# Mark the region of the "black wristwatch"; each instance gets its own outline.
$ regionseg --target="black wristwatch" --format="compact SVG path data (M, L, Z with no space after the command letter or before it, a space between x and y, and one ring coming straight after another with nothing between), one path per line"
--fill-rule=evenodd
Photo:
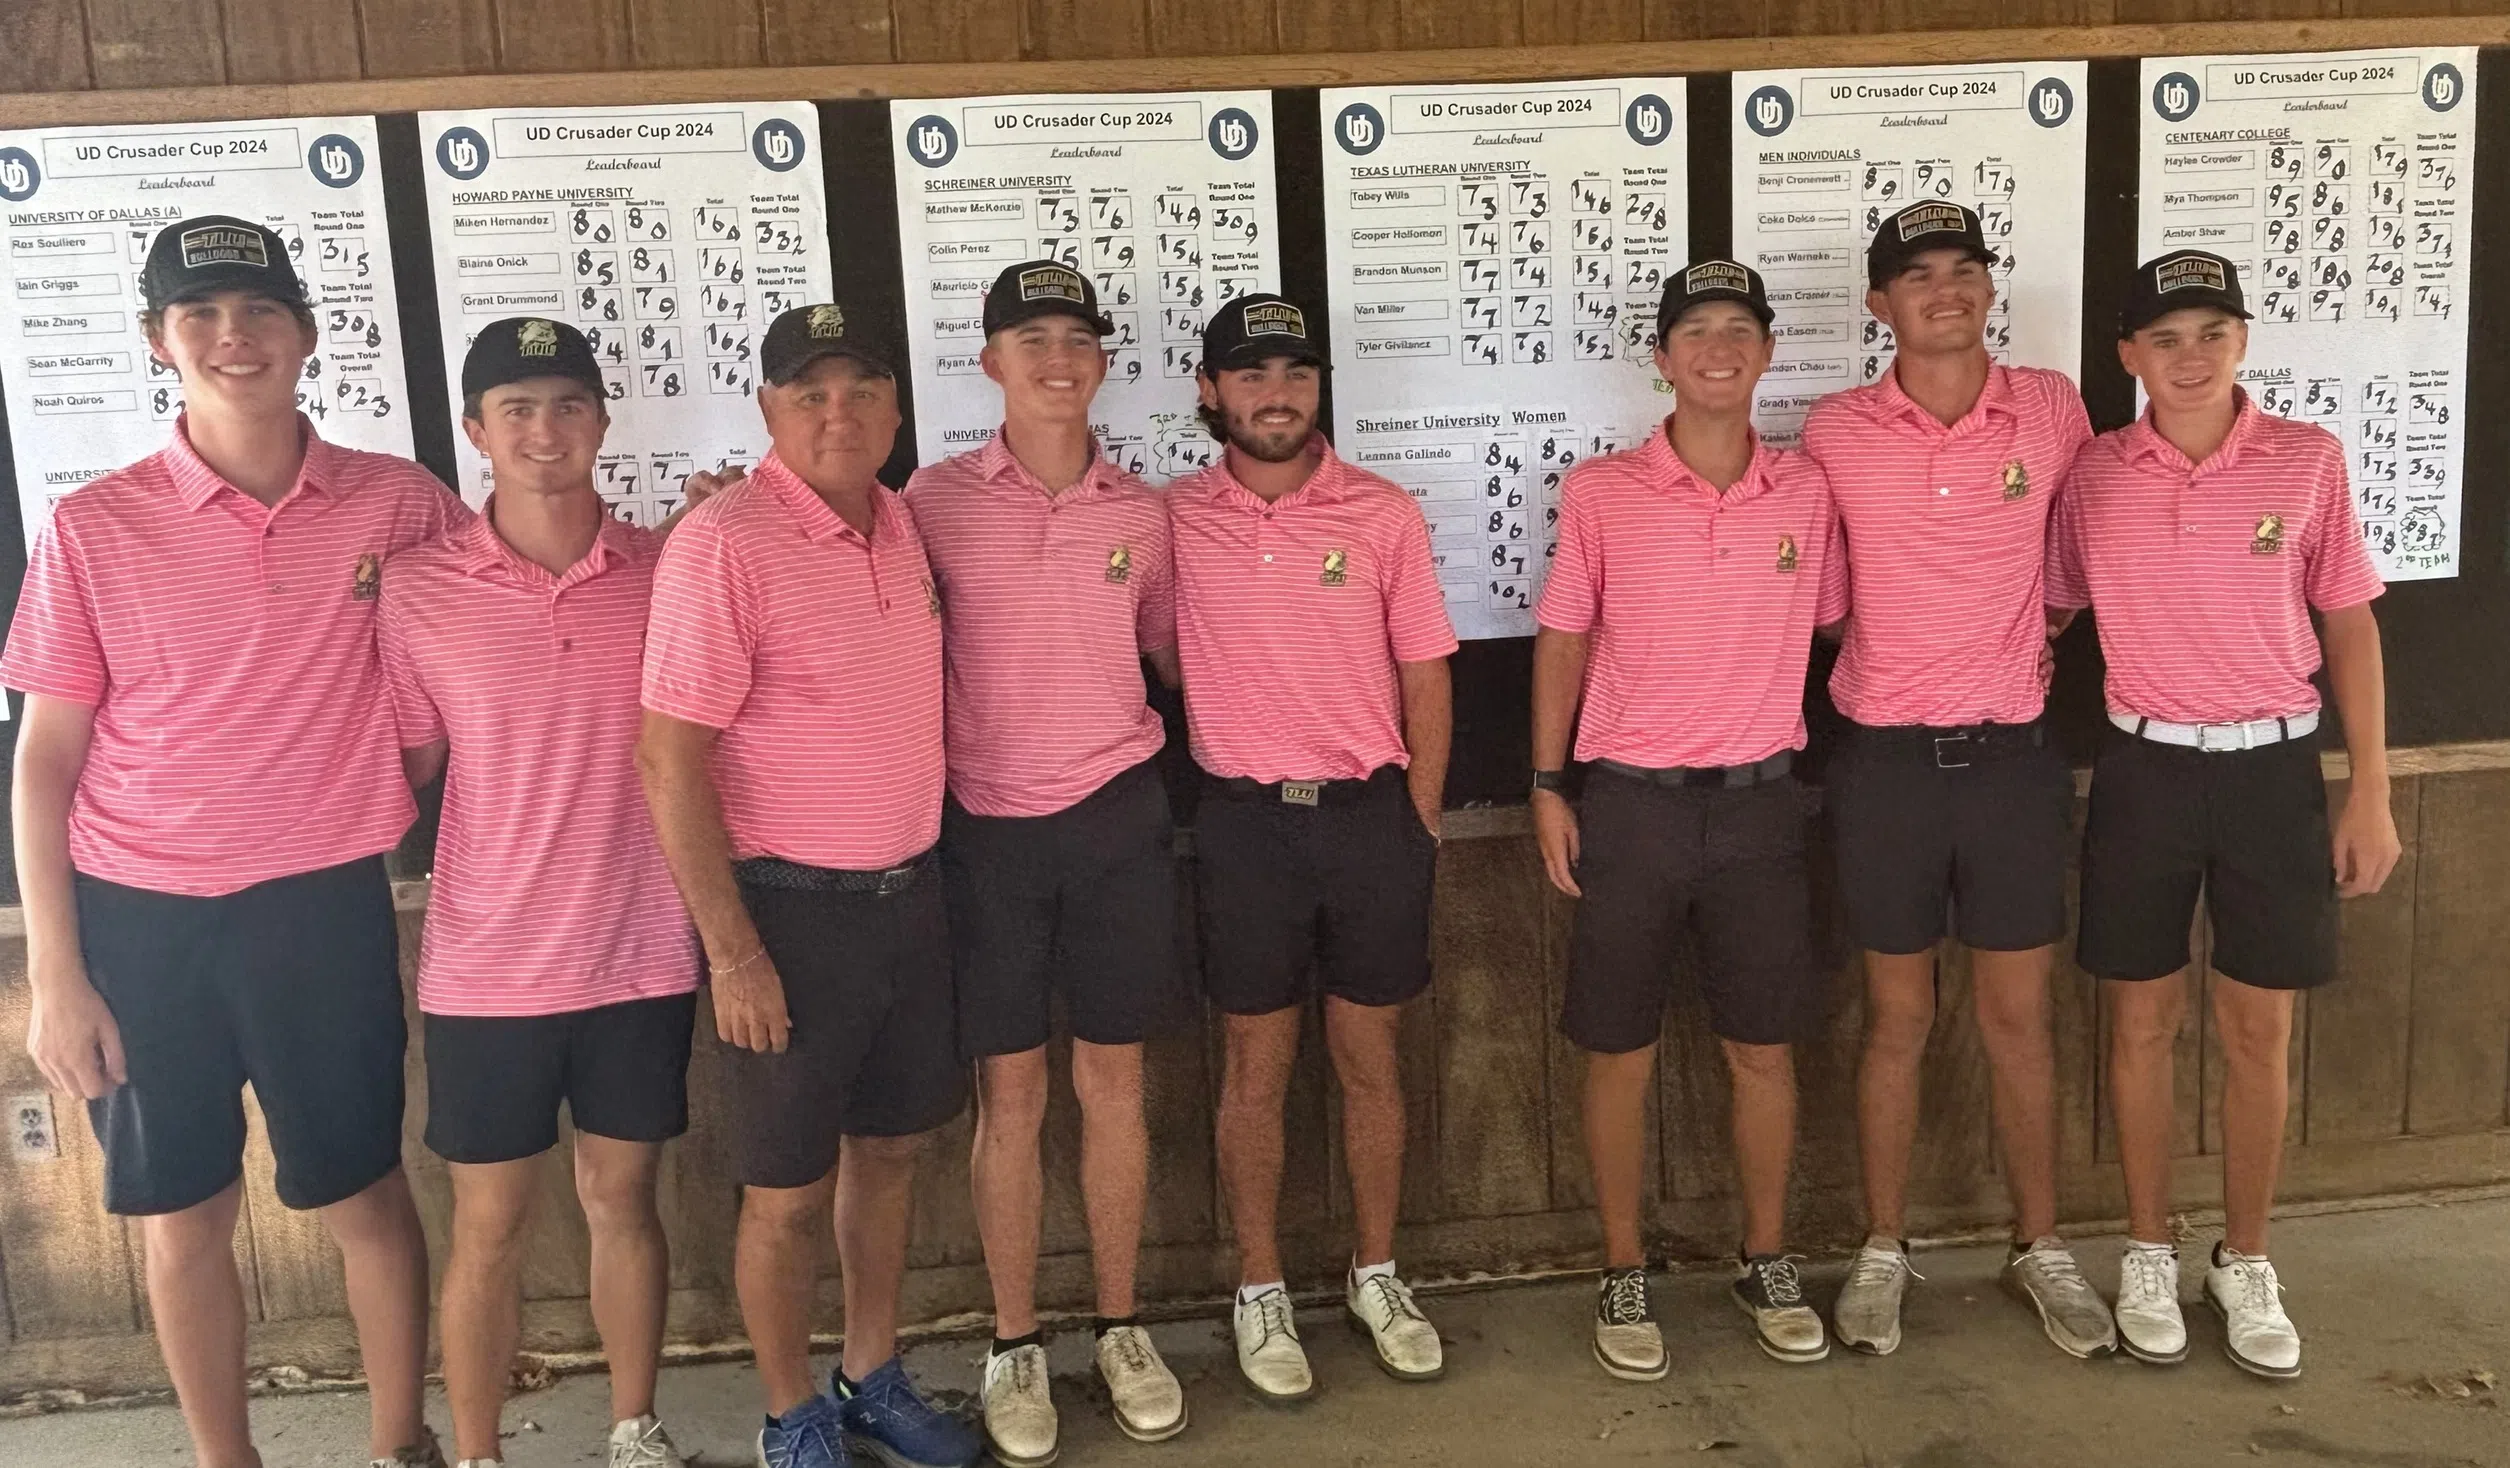
M1568 772L1564 769L1535 769L1532 775L1532 791L1548 791L1565 795L1568 791Z

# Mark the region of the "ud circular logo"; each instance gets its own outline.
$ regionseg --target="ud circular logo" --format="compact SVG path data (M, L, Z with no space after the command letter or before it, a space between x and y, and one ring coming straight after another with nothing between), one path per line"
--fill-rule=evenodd
M317 180L330 187L344 189L353 185L363 176L363 151L353 139L334 133L318 137L308 149L307 166Z
M1673 115L1670 106L1656 94L1643 94L1630 103L1625 112L1625 129L1633 141L1643 146L1655 146L1671 136Z
M1386 130L1382 115L1370 103L1356 102L1345 107L1336 118L1334 132L1336 139L1346 152L1355 155L1365 155L1373 151L1382 143Z
M439 166L451 177L464 181L475 179L487 168L491 157L488 143L479 132L466 126L456 126L440 135L434 150Z
M2045 128L2059 128L2070 119L2074 111L2075 101L2071 89L2063 79L2055 77L2042 78L2031 89L2026 100L2026 112L2035 123Z
M2422 99L2430 110L2443 113L2452 110L2463 97L2465 85L2462 73L2451 63L2442 63L2435 66L2425 74L2421 88Z
M1228 161L1242 160L1253 152L1259 140L1259 132L1255 119L1245 110L1233 107L1224 109L1215 115L1207 131L1209 143L1219 156Z
M21 147L0 148L0 198L12 202L21 202L29 198L37 191L42 177L40 169L32 155Z
M907 145L910 155L920 164L929 168L940 168L951 161L959 146L958 135L950 122L941 116L929 114L917 119L908 129Z
M806 142L800 129L785 119L773 118L761 123L754 131L751 140L752 153L762 165L772 171L782 172L791 170L801 162L806 152Z
M2155 84L2151 98L2154 112L2168 122L2183 122L2195 112L2201 99L2199 87L2194 78L2183 71L2164 74Z
M1791 95L1781 86L1765 85L1755 90L1746 100L1743 111L1746 124L1757 134L1764 137L1773 137L1783 132L1791 123L1795 109Z

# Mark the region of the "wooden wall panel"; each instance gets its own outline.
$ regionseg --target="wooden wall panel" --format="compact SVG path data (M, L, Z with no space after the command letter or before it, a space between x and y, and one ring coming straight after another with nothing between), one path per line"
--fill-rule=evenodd
M631 64L641 69L697 69L763 65L762 16L756 0L628 0Z
M517 73L623 70L632 65L627 0L533 0L527 5L505 0L496 7L499 48L505 70Z
M357 0L221 0L220 10L227 63L227 81L239 83L353 80L362 76Z
M1138 57L1150 54L1149 21L1145 0L1026 0L1022 55L1032 59L1052 60Z
M474 74L500 69L494 0L356 0L366 76L379 78Z
M1006 0L892 0L896 59L902 62L964 62L1014 60L1022 56L1021 7Z
M894 60L891 0L762 0L762 50L768 65L874 63Z
M87 31L92 73L97 86L104 88L160 87L216 84L225 81L224 51L217 6L207 0L86 0Z
M1276 27L1281 49L1286 52L1374 51L1399 49L1403 45L1400 12L1394 0L1275 0Z
M0 1146L0 1276L7 1288L6 1317L19 1341L128 1333L138 1326L138 1288L135 1265L121 1222L101 1209L103 1159L78 1099L55 1095L52 1104L61 1155L49 1160L19 1160L14 1147ZM0 957L0 1095L42 1091L46 1082L23 1047L31 1001L21 951Z
M2420 825L2422 842L2418 868L2408 1127L2418 1134L2501 1126L2510 1085L2510 984L2504 981L2504 954L2510 954L2510 904L2503 901L2502 855L2510 850L2510 782L2490 773L2425 776Z
M82 90L92 86L82 0L12 0L0 9L0 92Z
M1148 0L1149 53L1153 54L1218 56L1264 54L1281 50L1274 7L1266 4L1217 5L1205 0Z
M1440 1033L1437 1144L1434 1158L1421 1160L1436 1167L1444 1215L1489 1216L1545 1210L1550 1199L1550 1113L1544 1089L1547 1045L1553 1022L1540 981L1542 923L1539 858L1529 837L1449 842L1439 856L1435 999Z
M2404 848L2403 857L2381 894L2345 902L2342 911L2342 955L2339 981L2309 995L2306 1140L2315 1143L2377 1140L2404 1134L2411 1055L2415 924L2422 781L2408 778L2393 782L2391 804ZM2330 783L2331 810L2339 810L2350 784Z
M1525 45L1603 43L1646 39L1644 0L1523 0L1520 11L1521 41Z
M1768 0L1643 0L1644 40L1663 41L1757 36L1768 32Z
M1456 47L1497 47L1524 44L1518 0L1402 0L1400 7L1400 45L1406 49L1436 49Z

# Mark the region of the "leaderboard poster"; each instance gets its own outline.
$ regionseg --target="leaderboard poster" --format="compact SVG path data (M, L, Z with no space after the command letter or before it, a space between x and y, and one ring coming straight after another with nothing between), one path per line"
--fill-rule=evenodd
M1324 213L1334 323L1336 444L1347 458L1405 485L1424 510L1451 618L1463 638L1531 635L1533 604L1555 545L1559 485L1574 461L1640 443L1672 403L1652 364L1653 317L1666 274L1687 262L1686 94L1680 77L1573 82L1328 90L1322 94Z
M1001 422L1000 393L980 366L982 295L1003 268L1028 259L1057 259L1091 276L1102 308L1115 322L1110 370L1092 412L1104 451L1133 472L1162 483L1210 463L1218 447L1196 421L1194 375L1203 324L1213 306L1241 294L1279 289L1279 253L1269 92L1247 91L1188 94L1035 95L892 102L892 131L919 458L925 463L981 445Z
M1987 345L1998 362L2080 372L2086 64L2073 61L1914 68L1741 72L1733 78L1733 227L1737 256L1764 274L1777 315L1779 350L1758 391L1757 422L1772 441L1793 444L1812 402L1830 392L1871 383L1890 367L1894 345L1890 330L1866 310L1865 248L1882 220L1911 203L1946 200L1975 209L1999 261Z
M48 520L51 505L78 486L163 447L183 404L179 380L151 356L138 322L140 270L158 228L183 216L219 212L267 225L283 238L316 312L319 341L298 385L299 405L323 437L346 446L407 456L411 451L399 324L371 117L317 117L280 120L0 132L0 231L10 286L0 313L0 361L22 514L29 543Z
M599 483L615 514L639 524L656 524L678 507L691 471L755 463L770 447L754 396L756 344L778 312L832 296L832 276L815 107L806 101L575 109L493 109L419 114L427 201L449 393L458 410L460 362L478 328L503 317L545 315L583 328L603 365L613 403ZM476 506L491 489L489 465L457 431L458 488Z
M2177 57L2145 60L2140 157L2139 258L2179 248L2205 249L2235 262L2254 317L2242 382L2266 410L2319 423L2343 439L2363 528L2383 576L2394 581L2458 574L2465 424L2466 326L2476 142L2476 51L2473 47L2306 55Z

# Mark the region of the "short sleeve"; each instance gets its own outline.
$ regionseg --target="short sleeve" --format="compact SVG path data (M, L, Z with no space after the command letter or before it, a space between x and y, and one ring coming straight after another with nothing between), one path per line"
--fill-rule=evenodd
M1176 583L1173 533L1164 504L1151 540L1150 553L1139 567L1140 575L1136 614L1137 644L1145 653L1177 646Z
M2043 602L2048 606L2071 611L2091 606L2091 598L2082 556L2082 510L2085 461L2093 452L2087 444L2077 455L2051 510L2044 557Z
M1406 498L1401 503L1383 592L1390 648L1399 662L1423 662L1451 655L1459 646L1445 607L1443 591L1437 578L1426 523L1417 507Z
M38 535L30 556L4 655L0 653L0 684L25 692L92 706L101 705L112 681L74 533L58 506L50 524Z
M417 749L448 738L441 713L427 689L411 643L407 591L396 594L396 582L387 576L378 611L377 635L378 649L401 749Z
M1594 523L1592 475L1583 464L1571 472L1561 487L1559 533L1535 611L1538 626L1573 635L1586 635L1600 618L1603 578L1601 537Z
M751 687L756 621L751 589L718 517L700 515L683 522L666 544L656 570L642 676L641 701L652 712L719 729L730 726L746 702Z
M2309 605L2322 611L2341 609L2367 603L2384 593L2384 584L2365 539L2340 449L2331 437L2321 437L2322 461L2315 474L2314 507L2305 549L2308 561L2303 590Z

